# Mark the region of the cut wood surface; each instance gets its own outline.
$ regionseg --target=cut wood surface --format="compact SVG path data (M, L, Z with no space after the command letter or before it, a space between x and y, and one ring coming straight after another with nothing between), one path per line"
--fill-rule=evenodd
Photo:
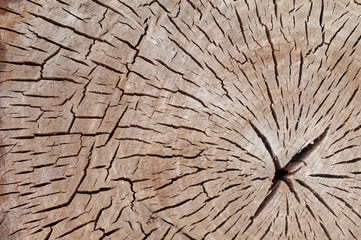
M286 239L361 239L361 1L351 0L222 0L0 0L0 239Z

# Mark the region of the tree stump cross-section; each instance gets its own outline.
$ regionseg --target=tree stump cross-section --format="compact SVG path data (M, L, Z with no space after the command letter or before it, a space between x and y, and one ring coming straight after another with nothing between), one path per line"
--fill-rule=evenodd
M0 6L0 239L361 239L361 42L361 2L354 0L287 1L283 0L80 0L1 0Z

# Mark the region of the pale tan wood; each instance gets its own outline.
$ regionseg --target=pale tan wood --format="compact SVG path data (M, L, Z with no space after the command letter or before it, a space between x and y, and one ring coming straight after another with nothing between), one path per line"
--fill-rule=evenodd
M0 2L0 139L0 233L2 239L361 239L361 139L360 74L361 4L357 1L321 0L317 1L211 0L158 1L102 0L19 0Z

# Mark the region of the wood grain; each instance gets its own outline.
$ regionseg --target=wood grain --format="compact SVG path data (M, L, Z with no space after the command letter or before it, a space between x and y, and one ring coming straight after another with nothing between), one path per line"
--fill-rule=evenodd
M19 0L0 2L0 233L3 239L361 239L361 115L360 72L361 6L358 1L254 0L201 0L197 1L129 0Z

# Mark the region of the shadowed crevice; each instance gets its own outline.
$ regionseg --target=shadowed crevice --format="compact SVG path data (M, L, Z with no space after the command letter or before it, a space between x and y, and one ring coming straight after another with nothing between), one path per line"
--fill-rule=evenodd
M253 223L255 218L259 215L272 200L275 196L278 189L280 185L280 181L283 181L288 187L291 193L293 193L297 201L300 202L299 196L298 195L294 188L293 181L287 177L293 174L298 170L291 172L290 169L292 169L294 165L304 161L303 160L313 152L315 151L325 138L329 128L328 126L325 131L324 131L316 138L294 155L288 163L283 167L281 167L279 160L272 149L269 142L265 136L249 121L251 126L258 136L262 141L273 160L275 167L275 171L271 186L270 186L264 199L260 204L254 214L250 218L250 222L247 226L243 231L244 234L250 227ZM327 204L320 196L317 192L316 192L308 185L302 181L295 179L296 181L304 187L310 190L322 204L326 206L329 211L335 215L331 208Z

